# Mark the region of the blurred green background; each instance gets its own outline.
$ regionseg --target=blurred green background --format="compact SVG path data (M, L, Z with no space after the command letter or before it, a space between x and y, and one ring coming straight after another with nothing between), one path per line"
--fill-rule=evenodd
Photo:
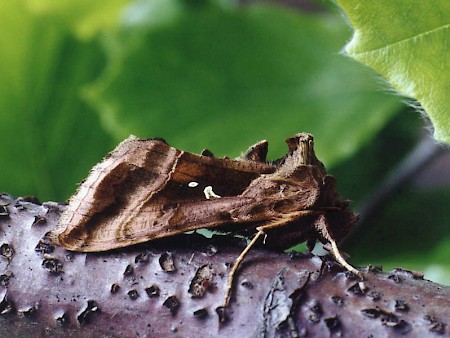
M197 153L206 147L219 156L237 156L250 145L261 139L269 140L271 159L286 153L285 139L295 133L305 131L315 134L317 155L337 178L341 194L353 200L353 207L360 208L409 151L419 142L425 123L414 110L407 107L374 72L339 53L352 33L342 14L328 2L298 1L297 6L275 5L256 1L247 4L222 0L122 0L100 1L19 0L0 2L0 131L1 149L0 190L16 195L34 195L41 200L65 201L92 167L119 142L131 133L141 137L162 137L175 147ZM357 240L345 247L355 264L382 264L388 269L399 266L426 272L426 278L450 284L450 235L449 186L408 184L371 216L369 229L359 234Z

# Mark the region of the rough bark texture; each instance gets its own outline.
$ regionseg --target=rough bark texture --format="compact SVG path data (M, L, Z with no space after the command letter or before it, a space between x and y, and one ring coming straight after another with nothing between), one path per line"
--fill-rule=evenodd
M244 246L243 241L224 237L207 240L197 235L187 235L134 247L130 249L100 254L72 253L51 245L43 237L58 221L62 206L52 202L41 205L22 199L14 199L6 195L0 196L0 337L242 337L316 337L339 336L349 337L450 336L450 288L424 280L421 274L399 269L387 274L376 268L365 268L365 281L361 282L342 270L331 261L312 255L293 255L256 249L251 251L240 268L228 314L228 320L220 323L216 308L222 305L229 268Z

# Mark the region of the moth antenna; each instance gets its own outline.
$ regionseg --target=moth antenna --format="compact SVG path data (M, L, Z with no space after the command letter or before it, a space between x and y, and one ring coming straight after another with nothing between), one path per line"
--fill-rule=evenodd
M233 285L234 276L236 272L244 258L251 248L257 241L262 234L263 236L265 232L259 231L258 232L253 238L251 241L241 253L236 260L229 274L226 291L224 303L223 308L226 309L229 303L230 299L230 297Z

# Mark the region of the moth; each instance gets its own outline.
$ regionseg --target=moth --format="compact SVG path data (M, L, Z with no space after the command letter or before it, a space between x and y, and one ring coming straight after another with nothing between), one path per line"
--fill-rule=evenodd
M284 157L270 162L266 161L268 141L261 141L252 146L237 159L217 158L208 150L204 150L200 156L171 147L163 139L141 139L131 136L122 142L98 164L93 167L89 175L81 184L60 219L59 226L48 235L54 243L68 250L86 252L95 252L111 250L199 229L209 229L240 234L252 239L237 259L229 275L224 305L224 309L228 305L234 276L240 264L251 247L258 243L270 248L286 249L305 241L311 251L317 240L330 246L330 251L338 262L348 270L360 276L360 272L347 263L340 253L336 243L350 231L357 221L357 215L350 210L348 201L339 199L334 177L328 175L323 164L315 157L313 136L306 133L299 133L287 139L288 152Z

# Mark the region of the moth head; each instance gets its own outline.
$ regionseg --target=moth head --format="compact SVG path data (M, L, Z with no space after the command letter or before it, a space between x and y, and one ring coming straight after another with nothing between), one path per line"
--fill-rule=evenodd
M314 147L314 140L312 135L307 133L300 133L291 137L286 140L289 150L286 156L274 162L280 165L279 171L281 175L286 176L298 175L302 176L305 169L301 167L316 166L319 170L321 176L326 175L326 171L324 166L321 161L318 160L315 154ZM296 171L300 174L295 174Z
M315 155L314 148L314 139L312 135L308 133L299 133L287 139L286 140L289 150L288 156L295 158L297 165L316 165L318 161Z

